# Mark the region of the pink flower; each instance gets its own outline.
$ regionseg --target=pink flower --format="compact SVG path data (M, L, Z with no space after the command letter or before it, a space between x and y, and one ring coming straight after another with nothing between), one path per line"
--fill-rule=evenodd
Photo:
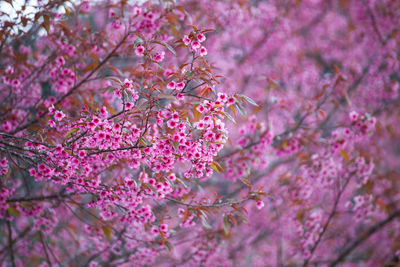
M196 36L198 41L201 43L205 41L206 39L205 35L201 33L198 33Z
M167 126L172 129L176 127L177 126L177 122L173 120L169 120L167 123Z
M351 111L353 112L350 112L349 116L352 121L354 121L358 120L359 116L359 114L355 111Z
M235 98L231 97L229 97L226 103L229 105L233 105L236 101Z
M6 74L13 74L14 72L14 68L11 66L7 66L6 70L5 71Z
M180 82L176 84L176 89L179 90L183 90L185 86L185 83L184 82Z
M132 91L131 97L132 101L136 101L139 97L139 95L136 91Z
M163 74L164 76L168 77L175 72L171 69L166 69Z
M374 127L372 126L375 126L376 122L376 118L375 117L371 117L368 121L369 125L370 123L370 126Z
M159 53L157 53L153 56L153 60L157 62L162 62L164 58L165 54L165 52L163 51Z
M218 93L218 100L224 103L226 103L224 102L228 100L226 99L228 99L226 94L224 93Z
M3 167L7 167L8 161L5 157L4 158L0 160L0 166Z
M139 7L135 7L133 10L133 14L137 16L138 15L140 15L142 11Z
M264 202L260 200L256 202L256 206L258 210L262 209L264 206Z
M135 54L140 57L144 56L145 49L144 48L142 45L138 45L135 49Z
M153 234L154 235L158 235L159 234L159 230L157 228L153 227L151 231Z
M48 125L52 128L56 127L56 124L54 120L49 120L48 123Z
M161 224L160 226L160 230L164 232L168 231L168 225L165 224Z
M86 152L82 150L80 150L78 154L79 158L84 158L86 156Z
M189 45L191 41L189 37L186 35L185 35L182 40L187 47Z
M125 108L128 110L132 109L133 108L133 104L130 102L126 102L125 104Z
M12 80L12 83L11 83L13 87L18 87L22 84L21 83L18 79L16 79Z
M29 168L29 172L30 176L35 176L37 173L35 168L31 168L30 170Z
M89 1L84 1L81 5L81 11L84 13L89 13L91 8Z
M54 117L57 121L61 121L65 116L65 114L61 111L56 111L54 115Z
M205 123L201 121L197 123L196 126L197 129L201 130L205 128Z
M205 123L210 123L211 121L211 117L209 116L205 116L203 119Z
M167 88L170 89L175 89L176 85L177 84L173 81L172 81L168 83Z
M125 79L124 82L124 86L128 88L132 87L133 84L131 80L127 79Z
M206 56L207 54L207 50L203 45L200 49L200 55L202 56Z
M172 120L176 121L174 122L179 122L179 114L176 112L175 111L172 115Z
M51 115L56 111L54 105L51 105L48 109L49 114Z
M4 121L2 127L3 125L3 129L6 133L7 132L11 131L12 127L12 126L10 121Z
M116 14L114 10L113 9L109 9L108 16L110 18L116 17Z
M200 42L198 41L193 41L191 45L192 49L195 50L199 49L201 46Z
M120 90L116 89L115 91L114 89L114 95L118 98L122 98L122 94Z
M169 175L168 178L170 181L175 181L176 179L176 177L174 173L173 173Z
M204 106L200 105L199 104L196 108L197 111L201 113L202 113L206 110Z
M64 57L60 56L56 58L57 65L59 66L63 66L65 64L65 60Z
M107 116L108 112L105 106L104 106L99 110L101 111L99 111L102 116L103 117Z

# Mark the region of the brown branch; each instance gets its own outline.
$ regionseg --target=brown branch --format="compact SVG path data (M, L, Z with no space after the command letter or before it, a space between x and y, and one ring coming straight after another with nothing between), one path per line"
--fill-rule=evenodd
M384 45L386 44L386 40L383 37L381 33L378 28L376 19L370 7L366 1L364 0L362 1L367 11L369 17L370 17L372 24L374 30L378 37L381 44Z
M85 134L89 131L87 130L85 130L85 131L81 133L81 134L77 136L72 140L66 143L66 145L70 145L70 144L74 143L85 135L87 135Z
M11 225L9 220L7 220L8 235L8 239L10 255L12 267L16 267L13 246L12 232Z
M242 148L234 150L218 157L218 160L224 159L224 158L233 156L234 155L240 152L250 148L260 143L262 139L261 137L260 140L253 142L250 143Z
M11 240L14 245L19 239L24 237L31 229L31 227L29 226L27 227L15 238ZM8 249L6 245L0 250L0 254L2 254Z
M225 202L210 204L203 204L205 205L199 204L194 204L183 202L177 199L173 198L165 197L165 199L169 200L176 203L190 207L209 208L214 208L218 207L229 206L237 204L240 204L252 198L250 197L252 196L248 197L238 201Z
M348 184L350 180L351 176L346 180L346 182L341 190L339 191L334 204L327 220L323 227L323 229L321 233L319 235L317 240L312 248L311 247L310 253L310 257L305 260L302 266L305 267L307 266L310 260L311 260L314 253L322 239L322 237L325 233L326 232L331 221L336 213L338 204L341 196Z
M114 149L108 149L100 150L93 152L87 154L90 155L99 154L101 153L112 152L126 150L134 149L138 149L152 147L152 145L143 146L133 145L135 146L122 147ZM91 148L84 148L81 150L91 150Z
M347 248L347 249L343 250L336 259L328 266L332 267L336 266L342 261L355 249L372 235L376 232L380 230L386 225L395 219L395 218L400 217L400 210L397 210L391 214L388 218L379 222L370 228L362 235L357 239L352 242Z
M42 241L45 247L47 247L48 250L56 262L57 262L58 266L63 267L63 266L59 260L56 256L51 248L43 239L43 235L44 234L40 233L42 237ZM51 264L50 265L51 267Z
M11 138L19 140L22 140L36 144L38 144L48 147L56 147L53 145L45 143L32 140L24 137L20 137L12 135L6 133L0 132L0 136L1 135L7 138Z
M42 232L39 231L38 233L39 233L40 240L42 244L43 249L45 253L46 259L50 267L52 267L51 261L50 261L46 246L43 239L43 235Z
M42 201L54 199L58 199L68 197L75 195L77 195L77 193L73 193L63 194L57 193L59 194L46 195L42 196L28 197L15 198L7 199L6 201L7 203L18 202L27 202L38 201ZM86 193L79 193L82 194L88 194Z
M89 79L96 72L113 56L117 49L121 47L122 45L126 40L130 33L127 33L123 38L115 47L98 65L83 79L80 82L74 86L64 95L56 102L54 106L56 106L62 102L63 100L69 96ZM49 113L46 110L41 116L36 118L12 131L11 134L14 134L19 132L25 129L38 122L40 118L42 118Z

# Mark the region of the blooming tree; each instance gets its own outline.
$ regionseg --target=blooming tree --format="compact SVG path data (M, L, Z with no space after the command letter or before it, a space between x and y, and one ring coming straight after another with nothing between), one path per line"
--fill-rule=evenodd
M26 2L14 15L0 10L0 155L0 256L3 266L187 266L325 266L369 264L393 266L400 261L399 144L399 83L400 5L394 0L369 1L313 0L288 1L198 0L166 1L81 1L50 0ZM15 5L14 1L4 1L10 11Z

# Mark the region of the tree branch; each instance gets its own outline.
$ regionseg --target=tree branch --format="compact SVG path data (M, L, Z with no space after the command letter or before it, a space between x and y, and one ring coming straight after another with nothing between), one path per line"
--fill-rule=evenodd
M54 105L55 106L56 106L62 102L63 100L69 96L77 89L82 85L96 72L111 58L118 48L122 47L121 46L126 40L130 33L127 33L123 38L107 56L89 73L86 77L73 87L57 101ZM34 119L24 125L20 126L10 133L15 134L25 129L38 122L40 117L41 118L42 118L49 113L46 110L41 116Z
M199 204L194 204L183 202L177 199L173 198L165 197L165 199L169 200L176 203L190 207L194 207L209 208L213 208L226 206L230 206L236 204L240 204L250 199L249 197L243 199L238 201L225 202L210 204L203 204L205 205Z
M38 201L42 201L46 200L63 198L68 197L75 195L77 195L77 193L73 193L63 194L57 193L59 194L46 195L42 196L28 197L15 198L7 199L6 201L7 203L18 202L27 202ZM86 193L79 193L82 194L88 194Z
M16 267L13 246L12 232L11 225L9 220L7 220L8 235L8 239L10 254L11 261L12 267Z
M350 244L345 250L341 252L337 258L328 266L333 267L337 265L342 261L355 249L372 235L376 232L383 228L386 225L395 219L395 218L400 217L400 210L397 210L391 214L388 218L379 222L370 228L362 235L357 239Z
M310 253L310 257L305 260L302 266L305 267L307 266L310 260L311 260L314 253L322 239L322 237L325 233L326 232L331 221L336 213L338 204L340 200L341 196L348 184L351 178L351 175L346 181L346 182L343 187L344 188L341 188L335 200L334 204L327 220L323 227L322 231L319 235L317 240L312 248L311 247Z

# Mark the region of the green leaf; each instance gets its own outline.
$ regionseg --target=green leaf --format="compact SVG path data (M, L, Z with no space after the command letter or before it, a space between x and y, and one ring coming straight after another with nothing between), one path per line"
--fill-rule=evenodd
M148 139L143 136L143 137L140 138L140 140L144 145L145 146L151 146L152 144Z
M50 28L50 17L48 15L44 15L43 17L44 21L42 24L42 25L45 29L47 33L48 34L49 34Z
M9 214L13 216L13 217L17 217L21 215L20 211L15 208L10 206L8 209Z
M230 225L229 219L225 214L223 217L223 227L225 235L228 235L231 227L231 223Z
M222 114L234 123L236 124L236 122L234 118L229 114L221 111L217 112Z
M247 119L247 115L245 110L243 106L237 101L235 104L237 108L238 109L240 114L245 118Z
M247 96L241 94L237 94L237 96L239 96L246 100L247 102L255 106L259 106L254 100Z
M223 120L218 114L214 114L215 117L222 121Z
M348 161L349 160L349 156L345 150L343 148L340 152L340 153L345 160Z
M176 180L176 181L180 183L186 188L188 188L188 187L182 180L177 177Z
M152 43L156 43L161 45L165 47L175 55L176 55L176 52L173 47L166 43L167 42L159 41L152 41Z
M195 25L191 24L188 26L190 26L195 30L193 31L198 31L197 27Z
M173 147L176 152L179 146L179 142L171 142Z
M164 246L165 244L167 248L170 252L171 251L173 250L173 246L170 242L166 241L165 241Z
M201 216L201 221L204 228L208 229L212 229L212 227L206 220L204 216Z
M210 166L211 168L219 173L220 172L217 166L213 163L211 163Z
M230 105L229 107L233 112L235 119L236 117L236 113L233 105Z
M115 77L109 77L106 79L114 81L120 84L120 85L124 85L123 84L119 78Z
M251 183L248 179L244 178L239 179L246 185L250 188L252 187Z
M145 40L145 36L142 34L138 32L134 32L130 33L133 34L139 37L140 39Z
M156 96L160 99L165 99L173 101L175 101L178 99L174 96L169 94L165 94L161 93Z
M102 226L102 229L108 240L109 240L111 239L112 229L108 226Z
M70 130L63 136L67 139L69 138L73 135L72 134L76 133L79 129L80 128L74 128Z
M140 38L139 37L134 41L134 45L135 47L139 44L143 43L144 41Z

